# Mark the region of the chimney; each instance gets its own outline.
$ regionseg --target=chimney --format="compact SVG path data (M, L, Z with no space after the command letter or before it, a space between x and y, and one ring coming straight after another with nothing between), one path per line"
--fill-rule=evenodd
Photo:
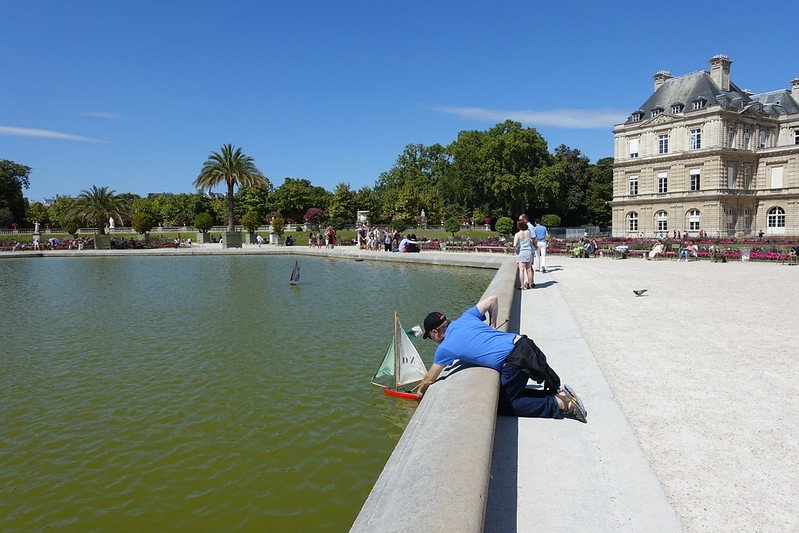
M657 91L662 84L667 80L673 78L673 77L669 71L661 70L656 73L653 77L654 85L654 91Z
M799 102L799 77L795 78L791 81L791 94L793 98Z
M709 60L710 68L710 76L719 88L725 91L730 91L730 66L732 62L727 56L720 54L713 57Z

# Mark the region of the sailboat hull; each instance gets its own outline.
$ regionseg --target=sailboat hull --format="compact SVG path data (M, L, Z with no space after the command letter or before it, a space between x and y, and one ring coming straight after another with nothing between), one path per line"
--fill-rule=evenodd
M418 400L421 399L417 397L416 393L394 390L387 387L383 389L384 394L394 397L413 400Z

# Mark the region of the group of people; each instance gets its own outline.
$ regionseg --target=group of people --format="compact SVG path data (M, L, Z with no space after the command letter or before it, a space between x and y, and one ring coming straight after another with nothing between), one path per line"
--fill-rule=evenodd
M679 250L678 260L687 262L690 257L698 257L699 248L694 241L690 241ZM654 260L657 256L662 255L666 252L666 244L662 239L658 239L646 256L647 260Z
M389 252L398 248L401 238L399 230L388 228L381 228L377 226L369 227L364 225L357 229L356 234L357 247L362 250L366 250L377 251L381 250Z
M598 248L597 240L590 240L583 237L576 243L572 249L572 256L578 258L588 258L595 254Z
M527 290L535 287L533 270L533 266L536 258L538 259L538 266L537 270L546 273L547 228L541 223L540 219L536 218L531 228L526 214L521 214L517 221L517 231L514 236L513 246L516 253L516 258L519 271L519 290Z
M337 241L337 237L335 229L330 226L328 226L325 230L316 232L312 231L308 235L308 246L312 248L322 248L323 245L327 249L333 249Z

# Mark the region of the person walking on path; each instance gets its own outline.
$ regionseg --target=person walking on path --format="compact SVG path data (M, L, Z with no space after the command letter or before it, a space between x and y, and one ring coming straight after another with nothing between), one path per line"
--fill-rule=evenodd
M547 229L541 222L539 217L534 220L534 234L537 240L537 246L535 251L538 258L538 270L546 274L546 259L547 237Z
M533 256L533 248L534 244L527 222L523 220L518 220L517 224L518 230L514 236L513 246L516 251L516 256L519 272L519 290L534 288L534 278L532 266Z
M498 308L497 296L492 295L485 298L451 322L440 312L430 312L424 320L424 339L430 338L438 345L431 367L420 383L417 395L421 398L440 375L445 366L452 364L457 359L466 363L496 369L499 373L500 384L498 414L507 416L553 418L571 417L586 423L587 412L581 401L571 388L565 385L561 388L560 377L547 365L545 356L532 340L524 335L499 331L496 327ZM526 387L529 377L544 384L543 391L527 391Z

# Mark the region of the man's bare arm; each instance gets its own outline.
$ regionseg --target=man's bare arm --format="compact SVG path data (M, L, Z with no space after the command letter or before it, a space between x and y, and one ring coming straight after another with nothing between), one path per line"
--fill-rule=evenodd
M430 368L420 383L417 393L417 397L422 397L429 386L434 383L441 373L444 367L444 366L436 364L432 364Z
M491 295L477 303L477 307L481 314L489 314L489 326L496 328L497 324L498 306L498 300L495 295Z

